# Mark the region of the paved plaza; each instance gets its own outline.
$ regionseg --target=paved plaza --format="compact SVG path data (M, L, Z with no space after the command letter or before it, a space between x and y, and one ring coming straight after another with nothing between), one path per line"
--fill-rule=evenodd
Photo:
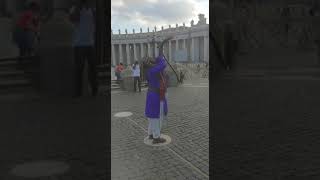
M168 106L169 110L168 117L168 124L167 128L163 129L162 133L171 136L172 142L165 146L155 147L144 144L144 139L147 135L148 120L144 117L144 112L146 96L146 89L140 93L120 92L112 93L112 109L111 113L112 117L111 163L112 163L111 173L112 179L116 180L129 179L157 179L161 180L170 179L209 179L209 97L208 79L203 79L198 81L186 81L183 86L168 88ZM120 118L113 116L119 112L128 112L132 112L132 116Z
M320 147L319 143L320 135L320 110L320 68L316 65L315 56L308 53L301 55L293 51L289 54L272 54L273 58L266 54L261 55L255 59L246 59L254 63L244 63L234 71L226 72L214 80L213 98L214 118L212 129L214 138L214 148L213 179L237 180L241 179L252 180L297 180L304 179L313 180L320 178L320 162L319 153ZM266 59L271 59L271 62Z
M106 126L100 126L106 124L107 114L107 102L105 97L99 97L95 98L89 97L84 97L78 99L56 98L42 98L34 100L26 99L12 99L0 102L1 109L0 142L0 180L22 180L26 179L45 180L49 178L59 180L103 180L107 178L107 169L106 164L108 155L106 151L108 147ZM61 174L55 174L50 177L41 177L33 178L19 177L11 173L13 169L27 163L33 163L36 162L58 162L58 168L62 168L63 164L68 166L68 170ZM41 170L37 169L34 174L44 173L48 170ZM28 168L19 168L23 170Z

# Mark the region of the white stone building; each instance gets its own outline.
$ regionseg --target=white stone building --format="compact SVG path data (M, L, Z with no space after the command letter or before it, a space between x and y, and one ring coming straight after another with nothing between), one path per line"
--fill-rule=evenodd
M207 24L206 19L203 14L199 14L199 19L198 23L191 22L191 27L184 26L179 26L166 28L160 27L155 27L151 30L143 33L141 29L131 33L122 33L114 31L111 36L112 51L111 56L112 54L111 61L112 65L122 62L125 64L130 64L136 61L140 60L144 57L155 57L158 53L158 49L155 42L158 42L169 36L173 36L175 38L165 45L164 49L166 57L171 61L199 62L209 62L209 24ZM29 0L0 0L0 24L6 24L7 30L3 33L1 33L0 39L12 44L10 38L10 28L12 25L12 17L15 17L24 7ZM40 2L42 14L49 15L55 15L60 16L61 13L66 13L69 9L74 1L75 0L31 0ZM14 53L7 54L9 51L3 48L0 48L0 56L13 56Z
M118 30L118 33L112 32L111 45L112 43L112 65L115 65L121 62L125 64L131 64L135 62L140 60L145 57L156 57L158 54L157 42L159 42L167 37L171 36L175 37L168 42L168 43L164 45L164 53L169 61L182 61L191 63L204 62L209 62L209 24L206 23L206 19L203 14L199 14L199 20L197 24L191 21L191 27L186 27L184 23L180 28L177 23L175 27L170 27L165 30L162 26L159 32L155 26L151 33L148 27L148 32L142 32L142 29L140 27L140 32L136 32L133 29L131 35L125 29L125 33L121 33L121 30Z

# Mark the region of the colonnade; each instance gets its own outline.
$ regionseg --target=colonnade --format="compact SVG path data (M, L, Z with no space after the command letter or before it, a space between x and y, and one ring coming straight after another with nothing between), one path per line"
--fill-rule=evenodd
M185 61L193 62L202 61L209 61L209 36L203 36L201 37L194 37L183 39L177 39L171 40L166 44L164 46L164 53L168 60L174 61L178 61L178 55L174 55L179 51L183 51L181 52L187 54ZM136 61L139 61L146 57L151 57L153 58L159 56L159 48L157 47L157 43L153 42L122 42L120 43L112 43L112 50L111 54L112 64L115 65L119 63L128 64L132 64Z

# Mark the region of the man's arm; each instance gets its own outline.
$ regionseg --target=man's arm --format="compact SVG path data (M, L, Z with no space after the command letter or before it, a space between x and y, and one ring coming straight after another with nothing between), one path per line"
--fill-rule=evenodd
M69 14L69 18L72 23L76 23L79 22L80 18L80 15L78 7L74 6L70 9Z
M154 66L155 67L150 68L150 73L158 73L162 71L166 68L166 64L163 58L159 63Z

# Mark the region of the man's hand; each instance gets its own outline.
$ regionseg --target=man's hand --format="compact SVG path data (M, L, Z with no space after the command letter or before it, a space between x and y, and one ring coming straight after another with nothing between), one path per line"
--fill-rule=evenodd
M74 6L70 9L69 15L70 21L73 23L78 23L80 20L80 12L78 8Z

